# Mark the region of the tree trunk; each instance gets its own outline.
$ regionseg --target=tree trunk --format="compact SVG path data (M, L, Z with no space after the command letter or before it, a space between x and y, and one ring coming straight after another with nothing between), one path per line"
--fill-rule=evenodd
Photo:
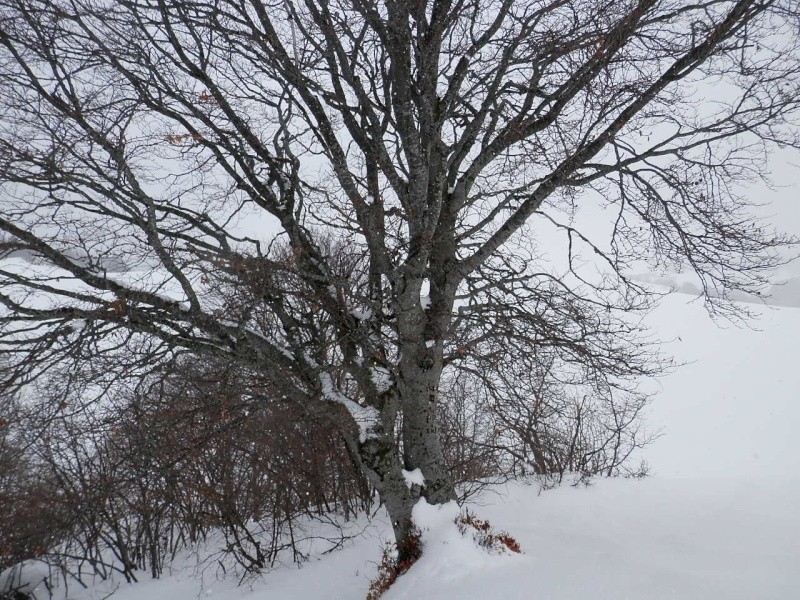
M358 444L358 454L362 463L362 468L371 483L379 493L391 520L400 559L416 558L417 548L414 537L415 531L412 518L412 511L419 495L408 487L402 472L403 467L399 459L392 433L388 432L377 438L370 438Z
M421 373L419 378L415 378L412 385L401 386L401 395L404 412L403 428L404 454L402 461L394 436L394 427L385 422L378 435L357 443L351 438L350 444L356 447L361 468L382 499L392 523L400 560L415 559L419 556L418 538L412 517L413 508L422 494L430 504L440 504L456 499L455 491L451 480L445 468L435 415L435 393L429 392L435 373ZM421 489L416 486L409 486L403 473L404 468L410 470L420 468L425 478L425 484ZM424 396L420 393L409 397L409 392L422 390L426 392Z
M446 471L436 415L438 393L438 373L424 372L410 382L406 382L403 398L403 444L405 468L409 470L421 469L425 480L423 494L430 504L440 504L456 499L455 490L450 476Z
M428 331L428 309L420 305L421 279L406 287L406 292L399 300L399 306L407 309L399 311L398 326L400 337L405 343L401 353L396 384L403 417L402 426L403 456L404 467L408 470L420 469L425 481L421 492L430 504L441 504L457 499L451 478L446 470L436 416L439 383L442 371L442 336L447 326L437 322L437 328Z

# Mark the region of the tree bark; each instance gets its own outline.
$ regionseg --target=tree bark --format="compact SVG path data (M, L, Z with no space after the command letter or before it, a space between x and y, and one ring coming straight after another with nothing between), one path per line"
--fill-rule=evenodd
M431 504L444 503L457 498L452 480L445 468L444 456L439 435L436 413L438 396L439 368L434 367L429 370L416 373L414 378L403 381L401 392L403 411L403 449L405 468L410 471L418 468L422 471L425 481L422 493Z
M412 512L419 495L408 487L402 472L403 467L399 459L392 434L388 432L377 438L370 438L358 444L358 454L362 462L362 467L368 478L379 494L385 506L392 524L400 560L404 560L414 554L416 547L414 540L415 529L412 518Z

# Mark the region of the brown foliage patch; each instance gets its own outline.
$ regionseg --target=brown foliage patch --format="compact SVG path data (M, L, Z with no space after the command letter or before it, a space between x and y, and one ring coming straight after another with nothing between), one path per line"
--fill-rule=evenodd
M366 600L377 600L392 586L399 576L407 572L422 554L421 542L419 533L415 532L410 535L403 552L397 552L396 546L392 544L388 545L384 550L377 577L371 581Z
M455 519L455 523L458 528L459 532L463 535L472 529L473 538L478 545L490 552L500 554L506 551L517 553L522 553L520 545L509 533L504 531L496 532L488 521L479 519L467 511Z

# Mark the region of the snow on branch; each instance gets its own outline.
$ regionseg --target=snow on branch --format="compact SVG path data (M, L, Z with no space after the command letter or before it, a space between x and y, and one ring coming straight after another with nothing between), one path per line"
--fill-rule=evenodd
M425 479L421 469L417 468L410 471L404 469L402 472L406 485L410 490L414 485L422 487L425 485Z
M333 402L339 403L345 406L359 427L360 439L362 443L368 439L378 437L374 430L379 421L379 413L374 407L362 406L340 392L335 386L329 373L322 371L319 375L321 381L323 397Z

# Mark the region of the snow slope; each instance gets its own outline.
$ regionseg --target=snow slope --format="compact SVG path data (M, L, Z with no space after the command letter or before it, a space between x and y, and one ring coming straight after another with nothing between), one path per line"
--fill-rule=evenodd
M800 475L800 450L796 438L800 425L800 309L764 307L759 309L760 317L743 325L712 322L699 302L684 294L674 294L667 297L649 319L650 325L664 342L664 351L684 364L660 382L647 420L652 426L662 428L665 434L648 449L646 457L656 476L697 478L714 477L734 478L752 481L797 479Z
M800 597L799 549L797 535L800 530L800 515L795 508L800 486L787 482L768 486L740 480L645 479L641 480L600 480L588 486L568 486L540 493L538 486L518 484L495 490L470 508L499 528L511 531L524 550L524 555L488 555L450 527L437 526L421 560L383 597L387 600L456 600L501 599L574 600L664 599L787 600ZM285 567L270 573L261 580L239 588L233 580L216 581L212 566L204 572L188 565L160 581L120 585L114 596L115 600L276 599L309 600L364 599L378 559L382 540L389 537L388 523L379 521L345 549L305 564L304 568ZM107 595L108 585L99 585L83 590L73 586L69 597L78 600L99 600Z
M473 600L484 599L589 600L732 599L785 600L800 598L800 453L795 440L800 424L800 309L764 309L762 317L748 328L714 324L692 297L674 293L648 318L656 333L666 340L665 350L686 364L659 382L649 417L650 426L664 428L664 435L646 453L655 475L645 480L600 480L586 487L568 485L540 493L538 486L517 484L492 490L474 501L469 510L516 537L524 555L486 555L449 525L452 515L426 516L430 529L424 557L384 596L388 600ZM60 589L55 597L77 600L99 600L116 587L116 600L229 600L238 599L347 600L364 598L391 530L381 514L370 523L363 521L355 530L364 530L341 550L311 560L302 567L284 566L238 588L235 578L221 579L213 563L200 563L188 555L164 579L133 584L99 583L83 590L73 583L66 594Z
M521 557L484 557L482 564L464 564L459 553L444 544L432 550L386 595L387 600L413 600L430 597L445 600L503 598L508 599L598 600L605 599L781 599L800 598L800 576L798 572L800 517L793 508L798 486L763 487L742 481L653 479L641 480L604 480L585 488L564 487L536 495L536 488L515 485L479 512L496 526L511 531L526 553Z

